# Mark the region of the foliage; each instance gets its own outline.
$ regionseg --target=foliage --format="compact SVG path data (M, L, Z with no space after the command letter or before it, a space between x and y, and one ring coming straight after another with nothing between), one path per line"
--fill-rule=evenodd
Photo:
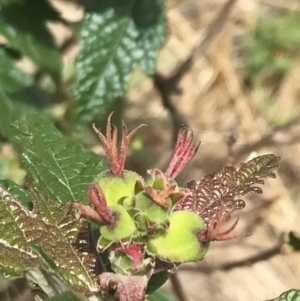
M60 202L67 202L86 199L86 185L92 181L96 175L100 173L104 168L102 163L94 153L85 151L82 146L75 142L66 139L57 131L53 125L40 116L36 116L32 115L24 121L18 121L15 125L18 131L12 140L17 144L20 153L22 162L33 177L43 188L48 195Z
M61 17L59 12L46 0L1 0L0 5L0 34L6 40L0 44L0 98L5 102L6 110L0 110L0 119L5 119L0 124L1 134L9 138L13 132L7 128L10 122L6 122L8 117L12 120L24 118L34 111L50 115L55 104L64 102L63 111L66 119L62 122L82 124L92 121L97 114L106 114L111 108L116 99L125 95L128 88L128 81L133 68L138 67L149 76L155 72L157 53L164 43L165 39L166 21L164 1L130 0L88 1L84 7L85 13L80 23L74 23L68 22ZM64 66L62 60L63 52L63 46L59 46L55 41L54 34L46 27L49 22L58 23L72 31L72 37L80 37L71 43L78 42L83 46L76 59L76 74L72 74L76 79L72 89L63 74ZM26 72L15 66L15 63L24 58L34 64L34 74ZM11 114L6 115L7 108ZM71 97L74 101L68 101Z
M81 219L76 218L75 214L72 210L70 204L66 203L60 204L39 193L36 189L31 191L31 199L34 205L31 211L24 207L14 196L1 187L1 201L0 206L2 226L1 231L0 264L3 272L13 275L18 275L27 269L36 267L43 268L43 264L39 259L30 246L31 243L40 246L45 253L51 257L66 280L72 284L77 291L88 292L97 286L97 279L93 273L94 266L98 256L94 247L89 225Z
M59 21L60 19L59 14L44 0L35 0L34 2L24 1L21 3L13 3L2 8L0 12L0 32L6 39L11 47L27 56L40 68L51 75L54 80L59 80L61 69L61 59L59 51L54 42L54 40L47 28L45 22L49 20L54 21ZM47 60L43 59L47 56Z
M81 122L86 122L91 120L95 112L101 112L110 108L113 100L124 95L128 87L129 74L135 66L139 66L146 74L153 74L155 70L155 61L158 51L164 43L165 19L163 1L156 0L150 1L141 0L137 1L111 0L102 1L92 0L87 6L80 37L81 42L83 46L81 51L76 60L76 65L78 72L77 80L73 88L78 104L75 111L76 119Z

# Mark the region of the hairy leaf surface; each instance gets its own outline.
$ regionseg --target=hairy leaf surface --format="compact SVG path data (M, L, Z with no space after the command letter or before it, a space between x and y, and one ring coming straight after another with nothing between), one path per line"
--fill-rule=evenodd
M17 122L16 125L20 133L14 137L15 141L20 145L20 152L22 161L27 169L43 188L48 195L59 202L69 202L87 199L86 195L87 187L104 168L101 159L94 153L86 151L80 144L63 137L57 129L45 118L41 116L29 116L26 120Z
M88 3L83 22L80 38L82 49L77 58L76 65L78 72L77 80L73 88L74 94L77 100L76 115L76 119L82 123L91 121L96 114L106 112L111 106L113 102L117 97L124 96L128 87L129 76L134 66L139 66L142 70L148 74L152 74L155 70L156 58L158 50L162 47L165 39L165 20L164 1L154 0L150 1L146 0L105 0L99 1L93 0Z
M2 186L0 186L0 221L1 225L0 230L0 265L3 270L10 274L19 274L29 268L38 267L40 268L44 266L43 262L30 246L30 244L36 245L42 249L44 253L53 260L60 272L69 283L78 291L84 292L95 291L98 286L98 257L95 248L95 244L92 237L89 224L85 221L77 217L70 204L66 203L60 204L37 192L37 189L32 189L32 193L33 210L31 211L24 207L17 198Z

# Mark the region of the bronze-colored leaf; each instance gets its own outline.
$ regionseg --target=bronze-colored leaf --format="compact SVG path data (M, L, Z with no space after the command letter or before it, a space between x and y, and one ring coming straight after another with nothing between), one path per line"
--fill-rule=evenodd
M188 189L190 190L188 195L176 204L175 210L190 210L199 214L204 220L208 227L219 228L219 225L223 223L230 218L230 215L233 211L244 208L245 202L239 198L251 192L262 193L262 189L254 185L260 184L264 184L263 178L276 177L273 171L279 168L280 158L272 154L260 156L255 158L246 163L242 163L238 166L225 166L221 172L205 176L201 181L192 181L187 184ZM210 241L216 237L210 237ZM219 224L218 226L215 222Z
M37 267L41 268L45 265L37 254L31 249L30 244L34 244L41 248L54 262L62 275L73 287L77 292L89 292L98 290L98 266L99 261L91 233L89 224L85 221L77 216L69 203L58 203L41 194L35 189L31 189L31 196L33 204L33 210L31 211L21 204L17 198L2 186L0 188L0 268L10 274L17 275L21 274L25 269Z

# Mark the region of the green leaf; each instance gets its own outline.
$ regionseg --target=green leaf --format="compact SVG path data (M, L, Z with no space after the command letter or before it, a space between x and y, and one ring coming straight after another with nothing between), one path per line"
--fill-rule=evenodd
M83 22L80 38L82 48L76 60L76 66L78 70L78 74L77 79L73 87L73 91L77 101L77 105L75 111L75 119L81 123L89 122L98 113L104 113L112 107L113 102L117 97L124 96L127 90L128 86L129 75L135 66L139 66L146 74L151 74L155 71L156 59L158 51L162 46L165 40L165 18L164 1L156 0L106 0L98 1L94 0L88 2Z
M12 58L8 55L4 49L0 49L0 85L2 86L6 93L12 93L29 86L33 84L33 78L29 73L25 73L25 72L18 68L14 67L14 62Z
M45 23L46 20L60 20L59 15L45 0L33 0L31 1L26 1L22 4L17 3L3 7L0 11L0 32L15 49L20 50L23 54L27 56L42 70L49 73L57 82L60 78L61 66L61 56L52 36L49 31Z
M277 298L271 299L266 301L300 301L300 290L292 289L283 293Z
M169 293L162 290L158 290L151 295L146 298L150 301L176 301L176 298L175 298L170 294Z
M12 115L13 110L13 106L9 98L0 85L0 132L5 136L13 136L16 132L16 130L11 127Z
M26 1L25 2L23 8L27 10L26 13L31 13L30 17L31 16L35 16L39 18L44 21L46 20L49 21L55 21L65 23L65 22L60 15L60 14L49 2L51 1L43 0L30 0L30 2Z
M100 172L105 169L99 156L94 153L86 151L80 144L63 137L57 129L45 118L41 116L32 116L16 123L19 132L14 138L19 146L22 161L28 172L30 172L36 181L43 187L45 192L54 199L59 202L70 202L74 201L87 200L86 193L88 186Z
M44 261L30 248L30 244L34 244L42 249L45 254L52 259L59 271L68 282L79 292L88 292L98 290L98 275L97 268L99 261L89 224L84 220L78 217L70 204L66 203L60 204L39 193L35 187L31 192L33 205L33 210L31 211L24 207L17 198L3 187L0 185L0 219L1 223L0 234L0 265L3 271L12 274L21 274L25 269L37 267L41 268L45 266Z
M0 126L0 130L4 135L9 136L8 134L12 134L12 129L10 125L14 120L23 118L29 114L37 111L45 114L50 115L49 104L49 96L35 84L32 75L24 72L20 69L14 66L14 62L8 54L2 49L0 49L0 86L7 95L9 104L2 104L2 109L0 112L6 119L10 117L5 123L6 127ZM5 128L7 127L11 128L8 130Z
M29 87L12 94L8 95L6 94L0 84L0 133L4 136L10 138L14 137L17 133L16 129L13 128L11 124L12 124L14 120L24 118L30 114L37 112L42 112L46 115L50 114L48 107L48 96L43 91L38 88L34 86Z
M150 295L151 294L152 294L156 291L169 279L170 275L171 274L167 271L162 271L152 275L148 283L146 293Z
M34 243L29 243L30 248L34 251L45 264L51 272L53 272L63 283L63 280L65 280L63 275L62 275L60 271L57 267L55 263L44 251L42 251L44 250ZM50 213L53 214L53 213L54 212Z
M11 100L13 107L13 121L18 119L22 119L31 114L37 113L42 114L46 116L51 116L50 105L50 99L48 94L37 86L34 84L24 88L14 93L8 94Z
M155 72L156 68L156 60L159 49L164 45L166 37L166 14L164 5L164 1L156 1L138 0L134 5L132 18L136 26L138 29L138 38L136 39L137 47L138 51L133 52L137 61L137 65L141 68L144 73L151 75Z
M4 188L9 192L15 196L19 201L29 209L32 209L32 201L31 201L29 192L23 188L18 185L14 182L10 180L0 180L0 185Z
M0 0L0 7L1 7L12 4L17 3L23 3L24 0Z

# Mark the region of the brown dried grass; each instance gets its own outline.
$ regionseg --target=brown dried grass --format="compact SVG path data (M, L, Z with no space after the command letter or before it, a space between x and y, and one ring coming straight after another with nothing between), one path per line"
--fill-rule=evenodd
M288 120L299 114L299 96L300 56L295 62L293 67L279 87L268 112L260 105L261 91L257 90L248 91L243 88L238 70L239 58L233 51L240 45L233 45L233 38L251 30L255 26L257 11L264 8L296 10L300 7L299 1L268 1L240 0L235 7L221 33L211 44L203 56L199 57L180 83L183 93L173 98L174 104L185 117L197 136L202 142L198 155L183 173L179 180L183 183L192 178L199 179L206 173L220 170L228 160L227 137L233 135L237 137L236 150L246 144L260 139L272 130L271 121L278 120L283 116ZM253 232L252 236L225 243L214 242L209 252L202 263L183 266L177 273L186 296L185 301L206 300L262 300L278 296L282 292L291 288L300 288L300 256L285 247L275 257L252 264L223 271L222 265L258 255L277 244L280 234L293 230L300 230L299 215L300 144L298 137L300 125L296 124L292 128L278 132L269 144L237 158L236 163L253 156L268 153L274 153L280 155L283 161L276 180L267 180L264 188L264 195L248 198L247 211L237 214L241 217L238 229L241 233ZM137 70L132 81L136 86L129 91L124 119L149 124L144 143L146 148L141 155L135 154L129 163L140 170L165 165L170 155L171 125L168 113L162 105L159 94L155 91L150 80L143 79ZM199 40L210 22L224 1L209 1L189 0L182 3L169 11L169 31L167 45L160 55L159 70L165 74L169 73L177 63L186 58L194 46ZM169 281L164 288L172 292L172 285ZM144 160L145 151L149 155L148 160ZM158 160L158 155L164 159Z

